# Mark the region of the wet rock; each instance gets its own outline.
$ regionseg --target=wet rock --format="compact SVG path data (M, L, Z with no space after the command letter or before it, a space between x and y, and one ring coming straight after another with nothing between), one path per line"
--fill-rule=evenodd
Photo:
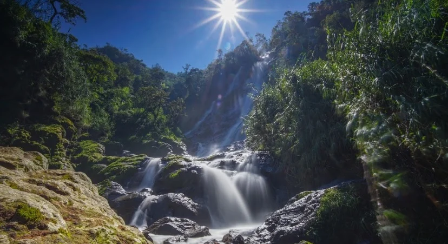
M144 237L152 243L154 242L152 238L149 234L149 232L143 232Z
M145 154L151 157L158 157L156 158L164 157L173 152L173 149L171 145L165 142L151 141L143 143L141 142L136 142L129 145L128 145L127 149L132 152L138 154Z
M108 197L108 200L110 207L116 211L118 215L122 217L125 221L126 223L130 223L134 214L136 210L143 201L147 196L147 194L134 192L128 193L125 192L125 194L112 199Z
M119 197L126 195L127 193L125 190L119 183L111 181L109 185L106 187L104 191L101 195L107 199L109 201L111 201Z
M153 190L150 188L144 188L139 192L141 193L148 194L152 195L153 194Z
M232 244L245 244L245 243L244 239L242 235L239 235L237 236L233 239Z
M243 236L232 231L231 231L223 237L222 242L224 242L226 244L245 244L244 238Z
M219 242L215 239L211 239L213 240L210 240L204 243L205 244L217 244L221 243Z
M148 199L146 211L147 211L147 224L150 225L161 218L168 216L176 217L181 218L187 218L197 222L198 224L209 226L211 222L210 214L207 207L204 206L195 202L181 193L177 194L173 193L157 196L153 196Z
M188 241L188 237L187 236L177 235L179 236L172 237L167 239L163 241L163 244L167 244L180 243L184 243Z
M176 193L182 193L189 197L194 199L203 197L203 190L202 181L203 169L201 166L192 164L187 162L170 162L157 176L154 184L153 189L157 194Z
M247 243L297 243L307 238L307 232L315 219L317 214L321 199L324 194L325 190L321 190L313 192L302 198L291 203L276 211L259 227L246 239Z
M150 233L160 235L180 235L188 237L202 237L211 235L207 227L198 225L197 223L191 220L184 218L167 217L160 219L149 226L142 232L146 233Z

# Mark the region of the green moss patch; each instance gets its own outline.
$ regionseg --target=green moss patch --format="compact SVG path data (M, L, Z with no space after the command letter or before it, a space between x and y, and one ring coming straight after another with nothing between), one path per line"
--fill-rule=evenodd
M298 200L309 195L310 194L314 192L312 191L304 191L300 193L295 196L295 199Z
M318 243L360 243L365 240L371 240L377 238L376 229L376 223L375 212L371 205L365 184L357 186L347 186L328 189L322 197L315 221L307 234L311 237L311 241Z
M103 158L104 148L102 145L96 142L89 140L85 140L87 141L82 141L78 143L73 151L73 155L72 159L74 163L79 164L89 164L96 163Z
M30 227L34 227L40 225L41 221L45 219L44 215L41 213L39 209L32 207L25 203L19 203L17 207L16 212L14 216L20 224L23 224Z
M179 170L181 169L177 170L173 172L169 175L169 178L172 179L176 178L179 174L181 170Z

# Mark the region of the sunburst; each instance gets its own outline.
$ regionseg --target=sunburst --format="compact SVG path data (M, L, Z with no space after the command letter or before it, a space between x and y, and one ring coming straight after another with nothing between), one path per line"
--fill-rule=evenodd
M202 26L215 20L217 21L214 26L210 34L210 35L214 33L219 26L221 26L221 31L218 43L217 48L220 49L225 32L228 25L233 35L234 27L240 32L243 37L247 40L248 38L238 21L242 20L250 22L247 18L242 15L242 13L249 12L257 12L260 10L250 9L245 9L240 7L250 0L240 0L242 1L234 0L206 0L214 5L214 7L202 7L199 9L215 12L215 14L199 23L195 28Z

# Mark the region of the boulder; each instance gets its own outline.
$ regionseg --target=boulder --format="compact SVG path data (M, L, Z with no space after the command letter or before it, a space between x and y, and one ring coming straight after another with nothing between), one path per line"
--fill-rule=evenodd
M153 188L154 192L158 194L175 193L182 193L191 198L195 199L203 197L204 193L203 192L204 187L201 185L203 184L202 179L203 169L201 166L197 165L187 162L171 162L166 165L156 177Z
M244 233L242 233L237 230L230 230L229 233L228 233L222 238L222 242L223 242L226 244L245 244L245 241L243 236L241 235Z
M115 210L118 215L124 219L126 223L130 223L135 212L138 208L140 204L144 201L147 196L147 194L136 192L133 192L129 193L125 193L125 195L122 195L115 198L108 198L108 201L111 208Z
M100 194L108 200L109 202L117 198L122 196L127 195L127 193L123 187L118 183L116 182L110 181L105 187Z
M287 205L273 213L261 226L256 229L254 233L247 238L247 243L296 243L307 239L307 232L315 220L320 201L326 190L321 190L312 193Z
M188 241L188 237L187 236L177 235L179 236L175 236L167 239L163 241L163 244L167 244L180 243L184 243Z
M198 225L197 223L191 220L184 218L167 217L160 219L149 226L142 232L146 233L150 233L158 235L180 235L188 237L202 237L211 235L207 227Z
M307 243L307 241L314 243L379 243L378 235L375 227L376 219L375 212L372 206L365 181L361 180L345 182L333 187L315 191L310 191L302 192L290 199L284 207L276 211L259 227L246 239L246 243L270 243L274 244L281 243Z
M210 226L211 222L210 214L207 207L204 206L195 202L181 193L169 193L163 195L155 196L151 196L151 199L147 203L147 214L146 218L147 220L147 224L150 225L161 218L168 216L176 217L181 218L187 218L197 222L202 225Z
M221 243L217 240L216 239L212 239L212 240L207 241L203 244L219 244Z
M29 158L25 157L16 157L15 164L21 166L16 168L0 165L0 207L1 243L97 243L101 240L106 240L111 243L151 243L136 229L125 225L124 221L109 207L105 198L101 197L89 178L83 173L64 170L51 170L47 171L41 170L23 170L30 166ZM0 158L10 158L11 150L2 149L0 153ZM14 148L14 155L27 155L27 153Z
M195 202L181 193L170 193L162 195L151 195L152 191L148 191L149 187L139 192L127 192L123 195L117 196L123 193L122 191L114 192L109 193L107 196L109 204L117 213L120 216L124 219L126 223L130 223L134 214L141 204L145 201L145 206L141 206L144 213L146 210L146 215L147 225L151 225L156 221L164 217L169 216L181 218L187 218L197 222L202 225L211 225L211 218L207 207L204 206Z
M14 147L0 147L0 166L9 169L13 170L20 169L27 171L44 170L48 169L49 164L47 158L38 152L24 152L22 149Z

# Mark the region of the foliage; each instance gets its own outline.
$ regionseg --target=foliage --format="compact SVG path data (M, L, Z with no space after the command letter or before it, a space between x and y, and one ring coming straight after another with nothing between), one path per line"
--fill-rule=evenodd
M259 96L255 97L255 107L246 122L249 146L254 149L269 150L277 157L279 165L288 173L290 181L296 182L302 187L316 177L328 182L332 178L325 175L347 174L356 163L355 155L364 163L365 178L371 182L372 198L378 202L378 219L381 226L380 231L384 242L399 242L408 243L439 242L446 239L446 197L448 146L447 120L448 88L447 57L448 41L446 37L448 5L443 1L434 0L400 1L355 1L349 12L324 8L328 3L333 7L346 1L325 1L311 5L307 13L287 13L285 19L275 27L270 44L278 58L278 47L299 47L311 39L304 34L314 20L324 20L328 50L325 61L311 61L316 57L299 51L292 54L292 62L297 62L296 68L282 68L285 62L278 62L274 74ZM334 24L341 21L345 27L337 29ZM349 13L352 24L346 19ZM307 179L307 175L313 175L312 179ZM357 151L353 150L352 145L356 146ZM297 61L301 54L305 56Z
M377 238L370 236L375 234L375 217L373 209L369 206L367 194L360 194L361 189L366 189L365 187L353 186L350 185L337 188L331 188L326 191L320 201L320 205L317 211L316 219L307 233L315 243L332 243L336 242L347 243L359 243L368 239L373 240Z
M34 18L30 11L11 0L1 0L0 5L1 26L0 31L2 36L1 45L1 60L3 64L0 69L0 78L3 82L0 86L0 112L9 116L1 116L1 122L11 123L18 119L22 120L31 117L36 117L42 113L51 114L53 107L60 108L59 112L69 111L74 109L71 104L78 104L86 96L86 79L83 72L78 64L74 45L63 35L59 33L47 22Z
M247 144L254 150L268 150L274 153L291 183L299 187L308 189L322 185L343 174L350 168L356 167L355 153L350 142L345 136L345 126L343 117L338 115L332 103L333 95L332 88L336 78L333 68L329 63L319 60L305 65L297 69L285 70L275 85L266 85L260 95L254 98L254 108L246 120L245 124L247 137Z
M447 5L439 1L384 1L378 6L377 15L368 13L361 16L354 30L343 34L331 46L329 56L337 65L338 80L336 84L337 92L336 102L348 119L347 130L351 132L361 153L360 157L369 167L376 188L379 188L380 206L387 208L385 216L399 216L391 213L401 213L414 225L405 232L407 240L436 242L443 236L431 234L433 225L418 224L429 220L425 220L430 212L443 219L445 215L435 214L439 207L433 204L442 193L439 185L446 184L446 161L444 157L448 152L447 114L446 104L448 103L447 90L446 54L448 47L448 42L445 37L447 18ZM413 199L413 205L401 204L398 196ZM425 214L411 210L416 207L428 209ZM397 218L392 218L390 222L383 224L394 226ZM437 228L448 228L440 224ZM405 237L396 236L400 239Z

